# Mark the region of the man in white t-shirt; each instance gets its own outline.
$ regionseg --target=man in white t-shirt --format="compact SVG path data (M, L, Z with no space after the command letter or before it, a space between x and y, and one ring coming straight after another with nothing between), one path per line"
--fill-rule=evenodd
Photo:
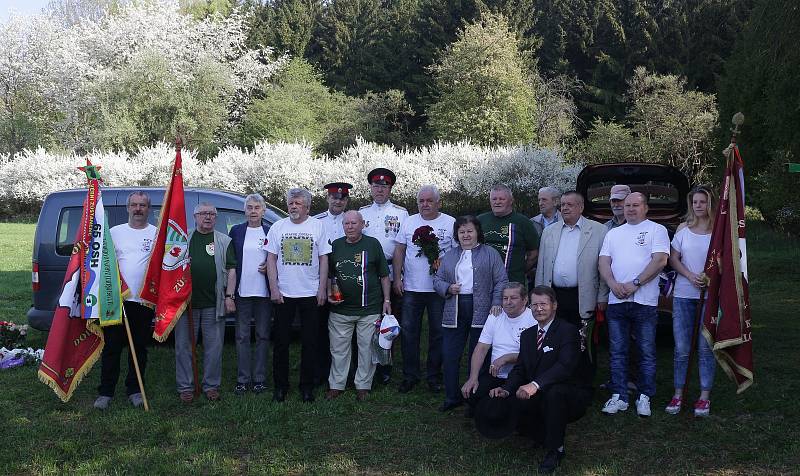
M530 308L527 307L528 301L524 284L509 281L503 289L502 313L497 316L489 315L472 355L469 378L462 388L462 393L470 406L469 413L474 410L481 399L487 398L491 389L502 386L505 382L518 357L520 345L520 337L523 331L537 324ZM489 350L491 350L491 361L487 370L483 365Z
M432 185L427 185L420 188L417 197L419 213L411 216L403 222L395 239L395 246L393 259L394 269L394 291L403 297L401 323L401 340L403 359L403 380L398 388L401 393L409 392L421 378L419 345L421 324L423 313L427 310L429 330L428 339L428 356L426 370L429 388L433 391L440 391L442 387L442 316L445 299L435 292L433 286L433 276L439 258L453 246L453 228L455 221L453 217L440 212L441 198L438 189ZM429 232L435 235L438 240L439 253L437 257L429 256L414 242L415 237L429 236Z
M609 231L604 240L598 263L600 273L610 290L607 317L608 322L612 396L605 404L602 411L607 414L614 414L628 409L627 381L629 336L634 335L640 360L638 388L641 393L637 401L637 413L641 416L650 416L650 400L655 392L656 355L655 344L659 290L657 277L668 261L670 245L667 230L662 226L647 219L648 204L646 196L638 191L627 196L624 207L626 223Z
M318 307L324 305L327 299L328 254L332 251L323 224L308 215L311 202L311 193L304 189L294 188L287 191L287 207L289 216L273 224L267 235L267 265L271 300L276 306L274 332L273 375L275 386L273 400L280 402L284 401L289 388L289 349L290 327L295 314L299 313L301 321L301 368L299 385L303 402L314 401L313 389L314 383L315 352L329 352L329 349L315 349L318 324Z
M151 330L150 326L154 315L153 310L143 305L139 296L151 251L157 230L155 226L148 223L151 202L149 197L145 192L137 191L129 195L127 201L128 222L114 227L110 231L118 260L120 273L130 292L128 299L123 304L126 317L128 321L139 368L144 382L147 359L147 345L150 339ZM123 325L103 327L105 345L102 352L100 385L94 407L100 409L107 409L113 395L120 371L120 359L123 348L129 344ZM135 373L133 358L129 350L126 384L127 394L131 404L138 407L144 403Z

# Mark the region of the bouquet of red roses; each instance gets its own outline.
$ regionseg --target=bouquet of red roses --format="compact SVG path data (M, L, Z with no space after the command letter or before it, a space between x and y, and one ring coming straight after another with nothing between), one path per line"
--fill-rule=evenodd
M412 243L421 248L415 257L425 256L430 266L429 272L432 276L439 267L440 260L439 259L440 250L439 245L439 239L434 232L433 228L427 225L423 225L416 229L412 237Z

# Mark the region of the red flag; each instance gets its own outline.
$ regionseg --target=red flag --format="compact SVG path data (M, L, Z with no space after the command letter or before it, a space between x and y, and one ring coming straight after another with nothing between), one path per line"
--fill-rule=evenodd
M741 393L753 383L753 364L745 230L743 164L736 144L732 144L727 157L727 165L720 198L720 203L715 219L704 272L709 278L706 303L703 319L703 334L709 343L720 366L737 385L737 393Z
M84 214L78 230L62 288L62 292L56 309L38 373L39 379L52 388L63 402L68 401L79 383L99 358L104 345L103 333L94 319L72 319L71 316L81 317L82 293L80 282L81 258L85 253L86 243L80 238L88 215ZM84 207L89 203L86 199Z
M180 146L178 145L170 184L166 192L159 220L158 230L153 249L147 269L141 294L141 299L155 308L155 320L153 337L160 342L165 341L188 304L192 288L188 247L189 243L185 213L184 192Z

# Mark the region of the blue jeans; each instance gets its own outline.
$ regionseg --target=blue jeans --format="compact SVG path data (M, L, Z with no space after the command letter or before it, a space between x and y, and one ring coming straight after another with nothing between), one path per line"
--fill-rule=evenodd
M442 319L444 299L435 292L419 292L405 291L403 295L401 323L401 338L404 380L415 382L419 381L421 377L420 362L420 336L421 324L424 311L427 310L429 330L428 341L428 353L426 369L428 383L438 383L441 379L442 357Z
M656 352L655 344L657 319L657 307L639 304L634 302L609 304L606 315L608 323L611 378L611 387L612 393L619 394L619 399L627 402L628 398L627 386L628 378L628 358L630 335L633 334L639 355L639 370L638 387L641 394L651 397L655 394Z
M445 396L445 403L456 403L462 401L459 378L461 360L464 353L464 348L468 340L467 365L469 369L473 351L483 329L471 327L473 315L473 298L472 294L458 295L457 322L457 328L442 327L443 341L443 361Z
M692 299L675 297L673 301L673 333L675 345L674 354L674 385L677 390L684 387L688 366L692 335L699 299ZM697 337L698 367L701 390L710 391L713 385L716 367L714 355L707 341L699 332L702 328L702 320Z

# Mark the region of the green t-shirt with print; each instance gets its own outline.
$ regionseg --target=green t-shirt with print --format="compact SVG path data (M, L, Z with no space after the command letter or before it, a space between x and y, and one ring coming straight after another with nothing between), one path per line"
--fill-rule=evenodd
M518 282L527 286L526 267L526 252L539 248L539 237L531 221L525 216L517 212L513 212L503 217L497 217L491 211L478 216L485 239L485 243L498 251L504 261L509 281Z
M341 291L345 300L340 304L330 306L331 311L340 314L352 316L362 316L381 313L384 299L380 282L380 278L389 275L388 264L379 241L372 237L364 235L357 243L348 243L345 237L334 240L332 244L332 252L330 256L330 264L331 274L336 277Z
M216 307L216 282L217 276L214 256L217 251L214 247L214 233L203 234L195 231L192 235L189 245L189 255L191 259L192 297L191 304L194 309ZM226 269L236 268L236 259L233 246L228 245L226 256Z

